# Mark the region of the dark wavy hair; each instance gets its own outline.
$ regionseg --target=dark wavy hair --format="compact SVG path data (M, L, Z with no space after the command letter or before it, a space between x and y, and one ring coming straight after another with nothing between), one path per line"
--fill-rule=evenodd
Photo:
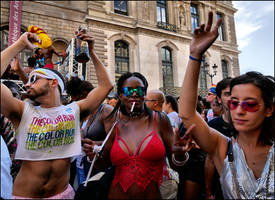
M176 100L173 96L169 95L166 95L165 98L166 104L170 103L173 110L177 112L178 114L178 105Z
M83 80L82 80L78 77L71 77L69 81L66 84L66 92L71 96L75 96L83 94L85 91L87 94L94 89L94 86L90 82Z
M225 78L218 82L216 88L216 93L219 98L221 98L221 96L222 90L223 90L229 86L230 86L230 85L232 78L230 77L226 77L228 78Z
M144 86L145 90L145 96L147 93L148 83L146 79L141 73L137 72L132 72L134 73L129 72L125 72L127 73L122 74L118 80L117 83L117 92L118 96L123 93L123 85L126 80L132 77L135 77L141 80ZM119 108L123 112L125 109L125 105L122 104L120 98L119 99L116 105L111 113L106 118L106 119L111 117L114 116L115 112L116 114ZM152 111L147 107L145 103L144 104L145 112L147 112L149 116L149 120L151 120L152 116Z
M270 76L265 76L259 72L251 71L252 72L247 72L247 73L232 79L230 85L230 91L231 93L233 87L237 85L244 84L252 84L257 87L261 90L262 96L264 103L265 107L269 108L273 107L271 106L273 105L275 109L275 88L274 77ZM266 117L263 122L262 127L261 133L259 139L263 144L268 145L272 145L274 141L275 137L275 112L274 110L272 114L270 117ZM235 136L239 134L238 133L236 129L234 129L234 132ZM231 124L233 125L231 117L230 118Z

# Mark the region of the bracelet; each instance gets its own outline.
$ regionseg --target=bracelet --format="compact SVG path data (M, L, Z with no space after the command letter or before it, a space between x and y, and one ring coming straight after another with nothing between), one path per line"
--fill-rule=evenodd
M192 57L190 54L189 58L194 61L201 62L202 60L203 59L199 59Z
M175 155L173 153L172 156L172 162L177 166L184 166L187 161L189 160L189 156L188 152L185 152L185 157L187 158L183 161L179 161L175 159Z

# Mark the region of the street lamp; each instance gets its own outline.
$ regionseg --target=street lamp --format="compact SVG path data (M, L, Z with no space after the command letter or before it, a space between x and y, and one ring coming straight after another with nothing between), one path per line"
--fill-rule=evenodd
M203 70L211 79L211 84L213 84L213 77L217 74L217 70L218 66L215 64L212 66L213 70L214 73L212 74L209 73L209 65L206 61L203 65Z

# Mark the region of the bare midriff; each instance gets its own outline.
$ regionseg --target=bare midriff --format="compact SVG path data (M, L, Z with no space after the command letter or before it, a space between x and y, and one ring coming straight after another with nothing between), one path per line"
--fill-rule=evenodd
M50 197L63 192L66 190L69 182L70 174L70 157L65 159L61 159L42 161L23 161L22 166L15 180L13 187L13 195L22 197L43 198Z

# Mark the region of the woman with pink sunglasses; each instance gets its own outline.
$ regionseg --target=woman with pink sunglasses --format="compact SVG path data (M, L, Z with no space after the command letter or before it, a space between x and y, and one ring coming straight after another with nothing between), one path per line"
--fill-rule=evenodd
M190 47L190 58L183 83L179 104L179 114L186 128L190 127L193 124L197 124L191 133L196 141L202 149L213 157L215 166L220 176L220 180L223 192L224 198L229 199L253 199L257 198L270 199L275 199L274 186L274 141L275 125L274 108L275 86L273 77L266 77L259 73L255 72L249 72L232 80L230 87L231 95L231 99L228 106L229 107L232 121L236 134L236 140L232 141L227 138L217 131L209 127L196 111L196 105L198 82L202 56L214 42L218 36L218 30L221 24L221 20L218 20L216 26L211 30L213 15L210 11L207 25L203 24L199 27L195 29L192 41Z

